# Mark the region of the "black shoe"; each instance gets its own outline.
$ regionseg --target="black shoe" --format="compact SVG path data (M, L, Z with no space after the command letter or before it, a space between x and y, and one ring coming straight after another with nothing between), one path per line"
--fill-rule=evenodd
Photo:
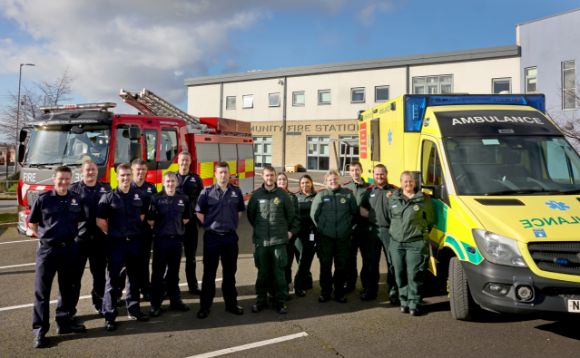
M161 309L159 308L154 308L152 307L149 312L149 316L152 317L159 317L161 314Z
M188 292L191 294L195 295L199 295L201 294L201 290L197 287L192 287L194 288L190 288Z
M251 311L254 313L256 313L260 312L265 308L268 306L264 304L260 304L256 303L257 304L252 305Z
M147 315L140 311L137 311L133 313L128 313L128 319L131 320L136 320L141 322L145 322L149 320L149 318Z
M232 313L236 315L243 315L244 313L244 308L238 305L234 305L232 306L226 306L225 311L228 312Z
M416 309L411 309L409 310L409 314L412 316L421 316L423 314L423 310L418 307L414 308Z
M117 323L114 321L105 321L105 330L109 332L115 331L117 328Z
M366 291L362 293L361 292L360 299L363 301L369 301L376 300L378 294L372 293Z
M401 306L400 308L400 312L405 314L408 313L409 313L409 308L405 306Z
M200 319L204 319L208 317L209 315L210 310L200 309L197 314L197 318Z
M182 312L186 312L190 310L190 307L186 305L182 302L178 302L170 305L170 309L173 310Z
M400 305L400 301L398 297L390 297L389 300L390 304L394 306L396 306Z
M71 321L58 324L57 325L57 334L81 333L86 333L87 331L85 325L79 324L71 320Z
M345 294L347 294L354 291L355 289L355 285L345 284L344 289Z
M44 348L48 347L48 339L43 335L38 335L33 338L33 348Z
M144 301L149 302L151 299L151 297L149 293L142 293L143 302Z
M319 302L322 303L328 302L330 300L330 296L320 295L318 299Z
M281 304L283 305L279 305L277 310L278 314L287 314L288 312L288 308L286 304Z
M345 303L347 302L347 298L343 296L338 296L340 297L335 297L335 301L339 302L340 303Z
M304 297L306 295L306 291L305 290L297 289L296 291L295 289L295 294L300 297Z

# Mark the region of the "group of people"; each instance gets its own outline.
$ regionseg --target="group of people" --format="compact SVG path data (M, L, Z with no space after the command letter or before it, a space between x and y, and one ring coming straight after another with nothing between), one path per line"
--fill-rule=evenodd
M146 181L147 163L140 159L116 167L117 188L98 182L98 167L91 159L82 163L80 182L71 184L72 172L67 166L56 167L53 177L54 189L41 195L32 206L28 226L39 239L36 262L35 295L33 314L34 348L42 348L48 345L50 291L54 278L58 273L59 292L56 314L57 334L86 332L86 327L75 319L84 270L88 260L93 284L91 295L95 310L105 318L105 330L114 331L117 327L116 319L123 289L129 320L145 321L162 313L162 301L168 296L171 310L186 311L190 309L182 300L178 283L181 259L184 253L187 285L190 293L200 295L199 320L209 317L216 289L215 281L219 262L222 267L222 289L226 312L241 316L245 310L237 303L236 276L239 248L237 230L240 217L246 208L241 190L230 182L230 170L226 161L215 164L215 184L204 187L200 176L190 171L191 157L186 151L178 155L179 172L164 172L162 180L163 191L157 193L156 186ZM384 251L388 264L387 282L391 304L400 304L402 313L421 314L421 282L429 257L426 237L433 224L433 210L429 198L416 190L415 180L410 172L403 172L399 190L387 183L387 168L381 164L374 166L373 185L363 182L361 163L350 164L352 181L341 187L337 171L329 171L325 177L326 188L316 193L311 176L303 175L299 180L300 189L296 194L288 192L288 177L269 166L262 168L263 185L253 192L247 205L247 217L253 228L254 259L257 270L256 301L250 309L256 313L271 305L282 315L288 312L287 301L292 283L296 296L302 297L314 286L310 267L316 254L320 261L320 303L333 299L343 304L347 301L345 295L355 289L358 275L357 264L358 250L362 253L361 300L375 300L378 293L380 255ZM196 256L199 226L203 227L203 275L200 291L196 274ZM142 313L141 300L150 301L149 314ZM298 265L296 275L291 277L294 258Z

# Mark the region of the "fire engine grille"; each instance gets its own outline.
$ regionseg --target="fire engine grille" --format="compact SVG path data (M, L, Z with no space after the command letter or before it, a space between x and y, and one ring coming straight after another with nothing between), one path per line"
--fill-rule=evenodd
M27 193L27 202L30 207L35 203L39 196L41 192L36 190L29 190Z
M576 275L580 274L580 242L554 242L552 243L532 243L528 244L528 249L537 266L542 270L550 272Z

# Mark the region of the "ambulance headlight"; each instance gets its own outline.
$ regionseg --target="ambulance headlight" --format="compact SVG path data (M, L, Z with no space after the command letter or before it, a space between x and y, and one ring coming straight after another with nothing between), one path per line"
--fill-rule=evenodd
M520 252L516 241L491 232L480 229L473 229L472 233L479 249L486 260L496 264L517 267L528 267L520 253Z

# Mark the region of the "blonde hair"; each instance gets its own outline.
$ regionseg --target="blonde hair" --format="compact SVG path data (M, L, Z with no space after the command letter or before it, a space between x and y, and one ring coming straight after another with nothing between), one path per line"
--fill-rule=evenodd
M325 184L327 180L330 176L335 175L340 178L340 176L336 170L332 169L327 172L326 173L324 177Z

